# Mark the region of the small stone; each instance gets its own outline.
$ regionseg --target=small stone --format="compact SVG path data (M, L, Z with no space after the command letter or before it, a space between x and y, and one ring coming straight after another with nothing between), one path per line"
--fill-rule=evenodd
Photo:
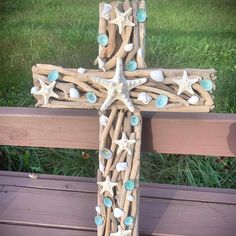
M95 208L96 212L99 214L101 214L101 207L97 205Z
M141 92L143 93L140 93L137 100L142 102L144 104L148 104L152 101L152 97L146 93L145 92Z
M160 70L155 70L151 72L150 75L151 79L152 79L157 82L163 82L164 81L164 77L162 71Z
M124 51L127 52L131 52L132 51L134 47L133 43L129 44L126 44L124 48Z
M125 188L126 190L131 191L135 188L135 182L132 180L128 180L125 184Z
M212 84L211 80L207 79L202 79L204 80L201 80L200 84L202 88L206 91L211 91L213 88L213 82Z
M103 200L104 205L108 208L110 208L112 205L112 201L109 197L105 197Z
M155 104L158 109L161 109L165 107L168 103L168 96L164 95L159 95L156 100L156 103Z
M104 222L103 218L99 215L97 216L95 216L95 223L98 227L99 226L103 225Z
M98 63L98 68L104 71L106 71L105 68L105 62L99 57L97 57Z
M76 99L80 98L80 95L77 89L74 88L70 88L69 93L69 97L71 98L75 98Z
M114 214L115 218L117 218L121 217L126 213L121 209L119 208L115 208L114 210Z
M145 22L147 18L147 14L145 9L138 9L136 15L137 20L141 23Z
M97 41L100 45L105 47L106 46L108 45L109 40L107 35L105 34L99 34L97 37Z
M128 166L127 162L120 162L122 163L117 163L116 168L117 171L119 172L127 170Z
M59 77L60 76L58 71L56 70L52 70L48 75L48 80L51 82L56 81Z
M133 60L129 61L126 65L126 70L132 72L136 70L137 70L137 62Z
M37 87L32 87L31 90L31 94L36 93L34 92L39 91L39 88Z
M133 127L135 127L139 125L140 124L140 120L138 116L136 115L132 115L130 118L130 122Z
M128 201L133 202L134 201L134 197L132 195L128 195L127 198Z
M104 126L106 126L108 121L108 117L103 114L102 114L99 119L100 124Z
M111 159L113 154L110 150L106 148L102 148L99 152L101 156L102 157L107 160Z
M195 95L192 96L192 97L188 99L188 103L192 105L198 104L200 100L199 96Z
M86 94L86 98L88 102L88 103L92 104L96 103L97 99L97 97L94 93L90 91L91 92L87 92Z
M134 218L130 216L129 216L124 219L124 223L126 226L130 226L133 225L134 221Z
M84 74L86 71L86 69L84 68L78 68L77 72L81 74Z

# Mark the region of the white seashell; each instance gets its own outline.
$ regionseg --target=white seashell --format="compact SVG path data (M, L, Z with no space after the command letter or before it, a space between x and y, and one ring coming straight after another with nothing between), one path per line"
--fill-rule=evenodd
M110 20L110 12L112 11L112 7L111 4L106 4L105 2L102 13L102 17L106 19L106 20Z
M117 163L116 168L117 171L119 172L127 170L128 166L127 162L120 162L122 163Z
M124 48L124 51L127 52L131 52L132 51L134 47L133 43L129 44L126 44Z
M32 87L31 90L31 94L33 94L40 89L37 87Z
M96 212L99 214L101 214L101 207L97 205L95 208Z
M144 105L145 104L149 104L151 102L152 98L152 97L148 95L149 94L142 92L144 93L140 93L138 97L138 101L142 101Z
M195 95L192 96L192 97L188 99L189 104L195 105L195 104L199 103L200 99L199 96Z
M127 200L131 202L134 201L134 197L132 195L128 195L127 198Z
M139 48L137 52L137 56L141 58L143 58L143 52L142 48Z
M121 209L119 208L115 208L114 210L114 214L115 218L117 218L121 217L126 213Z
M99 168L100 172L104 174L105 168L104 164L101 162L99 162Z
M99 70L100 69L104 71L105 71L105 62L99 57L97 57L98 63Z
M152 71L150 74L150 76L154 81L159 82L163 82L164 81L164 77L162 71L160 70L154 70L156 71Z
M99 121L101 125L106 126L108 121L108 117L102 114L100 117Z
M80 96L80 95L77 89L73 88L70 88L69 92L69 96L70 98L74 98L78 99Z
M86 69L84 68L78 68L77 72L81 74L84 74L86 71Z

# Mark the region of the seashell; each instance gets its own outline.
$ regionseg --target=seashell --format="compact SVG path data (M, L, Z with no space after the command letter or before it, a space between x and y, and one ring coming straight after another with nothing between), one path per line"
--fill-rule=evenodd
M105 62L99 57L97 57L98 63L98 68L104 71L105 71Z
M124 48L124 51L127 52L131 52L132 51L134 47L133 43L129 43L131 44L126 44Z
M77 89L73 88L70 88L69 92L69 96L70 98L74 98L78 99L80 96L80 95Z
M145 104L149 104L152 100L152 97L146 93L142 92L143 93L140 93L138 97L138 101L142 101L144 105Z
M130 226L133 225L134 221L134 218L131 216L129 216L125 218L124 223L126 226Z
M59 77L60 76L58 71L56 70L52 70L48 75L48 80L51 82L56 81Z
M112 11L112 7L111 4L109 4L105 3L103 9L102 13L102 17L109 21L110 19L110 12Z
M119 208L115 208L114 210L114 214L115 218L117 218L121 217L126 213L121 209Z
M137 18L138 22L143 23L145 22L147 18L147 14L145 9L138 9L136 13L136 20Z
M101 156L102 157L107 160L112 158L113 153L108 149L106 148L102 148L99 152Z
M84 74L86 71L86 69L84 68L78 68L77 72L81 74Z
M110 208L112 205L112 201L109 197L105 197L103 200L104 205L108 208Z
M99 34L97 37L97 41L101 46L105 46L104 47L108 45L109 39L107 35L105 34Z
M136 70L137 70L137 62L133 60L129 61L126 65L126 70L132 72Z
M117 163L116 168L117 171L119 172L127 170L128 166L127 162L120 162L122 163Z
M213 84L211 80L207 79L202 79L204 80L201 80L200 84L202 88L206 91L211 91L213 88Z
M158 109L164 108L168 103L168 96L164 95L159 95L156 100L155 104Z
M105 167L103 163L100 161L99 164L99 171L104 174Z
M101 125L106 126L108 121L108 117L103 114L100 116L100 117L99 121Z
M164 81L164 77L162 71L160 70L155 70L151 72L150 75L150 76L154 81L159 82L163 82Z
M94 220L96 225L99 226L103 225L104 221L102 217L103 216L97 215L99 216L95 216L95 220Z
M189 104L195 105L195 104L199 103L200 99L199 96L195 95L192 96L192 97L188 99Z
M95 208L96 212L99 214L101 214L101 207L97 205Z
M93 92L89 91L90 92L87 92L85 96L86 96L86 99L88 103L92 104L96 103L97 99L97 97Z
M130 122L133 127L138 126L140 122L140 120L138 116L136 115L132 115L130 118Z
M31 90L31 94L33 94L37 91L39 91L39 88L37 87L32 87Z
M137 52L138 57L143 58L143 49L141 48L139 48Z
M127 198L127 200L131 202L134 201L134 197L132 195L128 195Z
M127 180L129 181L125 182L125 189L129 191L132 191L135 187L135 182L132 180Z

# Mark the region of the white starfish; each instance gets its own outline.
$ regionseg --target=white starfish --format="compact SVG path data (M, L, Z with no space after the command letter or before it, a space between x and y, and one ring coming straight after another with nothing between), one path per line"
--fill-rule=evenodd
M102 191L101 189L100 194L103 194L105 192L109 192L111 196L114 196L113 189L113 187L117 186L119 184L115 183L114 183L110 181L110 177L108 176L107 176L105 181L103 182L97 182L97 184L102 186Z
M119 224L118 228L118 232L114 233L111 233L110 236L131 236L132 231L130 230L123 230Z
M192 85L197 82L198 82L198 78L196 79L189 79L187 73L187 71L184 71L183 76L181 80L177 79L173 79L174 82L179 85L179 89L177 93L177 95L179 95L183 93L184 91L188 91L189 93L194 94L194 92L192 88Z
M137 141L135 140L129 140L127 137L125 132L122 133L122 138L119 140L114 141L114 144L115 142L118 146L119 144L119 147L117 153L118 154L120 154L123 150L127 151L129 155L133 155L132 154L131 146Z
M108 93L107 97L103 104L101 108L101 112L107 109L114 101L119 100L123 102L132 113L134 110L134 106L129 96L129 91L138 86L145 83L148 80L145 78L141 78L133 80L126 80L124 76L122 59L118 57L117 59L116 70L115 74L112 79L106 79L95 77L91 78L91 80L104 87L107 89Z
M53 90L54 87L56 83L56 81L54 81L48 85L44 83L40 78L39 80L41 87L41 89L37 91L34 91L33 94L36 95L43 96L44 100L44 105L48 104L49 99L50 97L59 98L59 97Z
M110 24L114 24L118 25L119 29L119 34L122 34L125 26L131 26L131 27L135 26L135 24L129 20L129 17L132 12L132 8L130 8L125 12L124 13L119 11L115 6L115 10L116 18L113 20L109 21Z

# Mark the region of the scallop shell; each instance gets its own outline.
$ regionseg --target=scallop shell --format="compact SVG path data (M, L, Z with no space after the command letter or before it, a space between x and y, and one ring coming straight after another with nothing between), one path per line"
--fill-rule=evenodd
M110 20L110 12L112 11L112 7L111 4L106 4L105 2L102 13L102 17L106 19L106 20Z
M77 72L81 74L84 74L86 71L86 69L84 68L78 68Z
M189 104L195 105L195 104L199 103L200 99L199 96L195 95L192 96L192 97L188 99Z
M125 213L122 209L118 208L115 208L114 211L114 217L117 218L122 217Z
M99 121L101 125L106 126L108 121L108 117L102 114L100 117Z
M132 195L128 195L127 198L127 200L131 202L134 201L134 197Z
M120 162L122 163L117 163L116 168L117 171L119 172L127 170L128 166L127 162Z
M138 97L138 101L142 101L144 105L145 104L148 104L152 101L152 97L148 95L149 94L142 92L144 93L140 93Z
M99 214L101 214L101 207L97 205L95 208L96 212Z
M32 87L31 90L31 94L33 94L39 90L39 88L37 87Z
M159 82L163 82L164 81L164 77L162 71L160 70L155 70L151 72L150 75L150 76L154 81Z
M99 57L97 57L98 63L98 68L104 71L105 71L105 62Z
M133 43L129 43L131 44L126 44L124 48L124 51L127 52L131 52L132 51L134 47Z
M77 89L73 88L70 88L69 93L70 98L74 98L77 99L81 96L80 95Z

